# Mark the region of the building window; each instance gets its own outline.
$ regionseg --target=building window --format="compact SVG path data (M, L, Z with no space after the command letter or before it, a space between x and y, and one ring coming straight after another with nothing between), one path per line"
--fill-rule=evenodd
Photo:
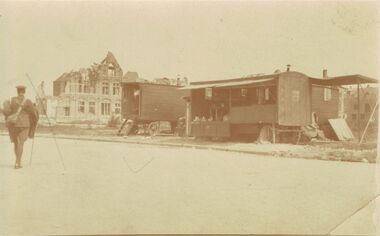
M246 89L242 89L236 88L238 89L232 89L231 92L231 105L234 106L248 106L249 104L248 94L248 90Z
M330 101L331 99L331 95L332 97L331 93L331 89L329 86L328 88L324 88L324 101Z
M354 104L354 110L358 110L358 104Z
M119 95L120 91L120 87L119 83L113 83L113 95Z
M89 113L96 115L95 114L95 102L91 101L90 103L89 101Z
M102 94L107 95L109 94L109 83L103 82L102 85Z
M357 117L357 115L356 114L352 114L351 117L352 120L356 121Z
M69 84L69 92L72 93L76 93L76 87L75 83L71 82Z
M96 92L96 86L90 86L90 93L91 93L95 94Z
M78 86L78 93L82 93L83 91L83 84L80 80Z
M85 112L85 102L83 101L79 101L78 104L78 112L83 113Z
M90 87L88 82L85 82L84 85L84 93L90 93Z
M64 107L64 110L65 116L70 116L70 107Z
M369 104L367 102L365 105L365 111L366 113L370 113L371 112L371 108Z
M115 103L114 106L114 112L115 114L119 114L120 112L120 103Z
M104 115L110 115L110 103L101 103L101 114Z
M360 120L364 120L365 118L365 114L360 114Z

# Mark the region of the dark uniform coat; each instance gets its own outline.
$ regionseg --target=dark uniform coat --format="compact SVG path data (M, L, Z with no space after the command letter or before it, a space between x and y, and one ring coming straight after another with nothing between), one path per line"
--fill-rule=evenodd
M25 141L28 137L33 138L37 124L39 118L37 110L33 104L30 100L25 98L26 99L23 104L17 120L15 124L8 125L9 134L13 143L17 137L21 139L21 140ZM21 104L23 99L19 97L13 97L10 102L10 106L8 109L4 109L4 113L5 117L10 115L16 113Z

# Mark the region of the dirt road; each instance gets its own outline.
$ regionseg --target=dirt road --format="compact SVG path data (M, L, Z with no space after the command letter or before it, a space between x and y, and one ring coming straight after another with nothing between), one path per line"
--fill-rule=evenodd
M375 228L372 222L373 200L376 195L375 164L338 162L280 158L216 151L126 144L68 140L57 140L61 149L66 170L64 171L53 139L36 137L32 162L29 167L31 140L26 144L23 162L25 167L17 171L12 168L14 160L8 137L0 137L1 154L0 161L0 235L73 234L166 233L214 233L325 234L329 233L374 234Z

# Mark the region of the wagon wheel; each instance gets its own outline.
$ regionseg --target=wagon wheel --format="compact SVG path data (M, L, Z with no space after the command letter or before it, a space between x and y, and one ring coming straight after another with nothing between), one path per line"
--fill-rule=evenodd
M158 134L159 130L159 126L158 122L151 122L148 127L148 131L150 135L150 136L154 136Z
M139 126L136 124L135 124L130 133L136 135L139 133Z

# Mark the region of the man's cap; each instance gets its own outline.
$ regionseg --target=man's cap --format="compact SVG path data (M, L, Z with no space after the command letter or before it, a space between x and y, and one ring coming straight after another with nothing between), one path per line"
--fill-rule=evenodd
M16 86L17 89L26 89L26 86L20 85Z

